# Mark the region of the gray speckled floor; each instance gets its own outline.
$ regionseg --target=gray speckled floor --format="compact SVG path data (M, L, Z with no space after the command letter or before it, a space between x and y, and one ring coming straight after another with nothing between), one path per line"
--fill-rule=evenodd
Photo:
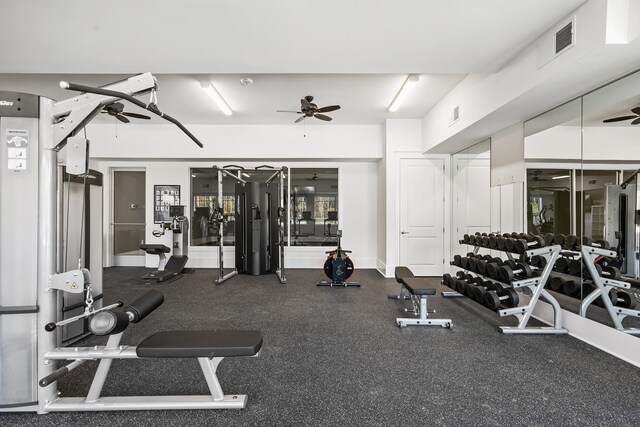
M238 276L219 286L211 285L214 270L199 270L173 283L156 287L165 294L167 302L142 322L126 330L123 343L134 344L156 331L166 329L261 329L266 342L259 358L226 358L217 370L224 392L248 394L248 406L244 410L71 413L39 415L31 413L0 413L0 425L122 425L319 426L507 425L512 426L561 425L637 425L640 413L636 391L640 378L640 370L568 336L507 336L498 332L497 325L515 324L514 319L504 319L469 300L430 297L430 308L438 309L438 316L453 318L454 330L425 327L398 328L393 320L401 315L401 302L387 299L385 295L398 291L394 280L384 279L374 270L359 270L354 277L363 288L320 288L313 285L321 278L321 270L289 270L287 286L279 284L275 276ZM103 395L142 394L206 394L206 385L195 359L147 359L115 361ZM149 288L139 283L142 268L105 269L105 301L131 300ZM96 363L87 363L60 381L59 388L65 396L87 392ZM83 343L98 343L97 337Z

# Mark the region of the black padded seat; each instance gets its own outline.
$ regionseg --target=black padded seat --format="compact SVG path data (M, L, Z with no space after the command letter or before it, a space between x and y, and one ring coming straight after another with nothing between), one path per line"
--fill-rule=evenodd
M157 255L161 253L168 253L170 252L170 248L165 245L161 244L142 244L141 246L140 244L140 249L144 250L145 252L150 254Z
M410 278L414 277L414 275L409 268L402 266L397 266L395 269L394 274L395 272L395 277L398 283L402 283L402 279L405 278Z
M409 277L407 278L402 278L401 282L409 291L411 293L415 295L436 295L436 288L423 288L427 283L424 278Z
M231 330L209 331L165 331L156 333L147 338L137 346L136 353L139 357L160 358L179 358L253 356L258 353L263 343L263 338L260 331L252 330Z

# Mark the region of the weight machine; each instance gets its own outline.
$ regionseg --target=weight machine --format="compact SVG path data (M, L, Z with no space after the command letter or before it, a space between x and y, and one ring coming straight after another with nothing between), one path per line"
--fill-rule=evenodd
M126 100L176 125L201 148L203 144L177 120L159 110L156 97L157 83L153 75L145 73L99 88L64 82L60 83L61 88L82 93L60 102L34 95L9 92L0 92L0 137L7 141L1 151L2 171L0 175L0 232L3 236L2 245L0 292L2 304L0 308L0 326L3 333L0 337L0 376L2 383L0 390L0 411L37 410L40 414L52 411L118 409L142 409L142 403L113 401L109 409L98 402L77 404L78 399L59 397L55 381L38 386L39 379L51 378L54 371L59 372L56 380L82 362L78 361L64 369L56 371L55 366L46 355L56 351L61 342L60 327L78 321L85 321L118 305L96 308L92 296L90 271L79 264L77 269L67 270L61 263L61 241L57 194L61 181L60 170L63 165L71 176L87 177L89 149L89 139L78 134L105 106L121 100ZM62 320L59 291L85 295L84 313ZM165 400L164 404L175 409L192 407L188 401ZM151 93L148 105L134 97ZM9 241L21 241L20 245L9 251L6 246Z
M282 284L286 283L284 268L284 248L285 244L284 229L285 214L284 205L284 178L288 168L284 167L277 168L265 165L250 169L234 165L228 165L217 169L218 181L218 205L214 215L214 220L217 224L219 255L218 277L214 280L214 284L219 284L238 274L260 275L274 272ZM225 177L233 179L235 183L235 259L235 269L225 274L224 265L224 227L226 223L224 215L224 206L223 181ZM271 171L272 173L265 182L249 182L242 177L248 175L248 171L258 172ZM275 186L277 191L272 191Z

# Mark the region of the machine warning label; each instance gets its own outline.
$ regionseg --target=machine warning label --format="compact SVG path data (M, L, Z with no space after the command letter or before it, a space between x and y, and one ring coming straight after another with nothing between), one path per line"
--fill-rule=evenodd
M29 140L29 129L7 129L6 135L7 164L9 172L27 172L27 159Z

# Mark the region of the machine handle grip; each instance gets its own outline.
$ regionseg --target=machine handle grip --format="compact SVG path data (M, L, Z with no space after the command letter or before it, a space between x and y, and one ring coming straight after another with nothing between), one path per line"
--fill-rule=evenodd
M162 304L164 302L164 298L163 294L156 290L151 290L141 296L129 304L124 310L126 313L130 315L130 320L132 323L136 323L140 321Z
M52 373L43 378L39 381L39 385L42 387L46 387L64 376L69 372L69 370L66 366L58 369Z

